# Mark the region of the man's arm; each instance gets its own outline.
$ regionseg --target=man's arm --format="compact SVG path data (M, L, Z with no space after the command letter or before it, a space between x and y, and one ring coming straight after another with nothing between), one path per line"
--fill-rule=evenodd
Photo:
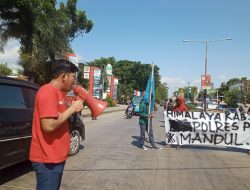
M152 114L147 114L147 109L146 111L147 107L144 103L141 103L139 109L139 114L140 116L145 118L149 118L153 117Z
M48 133L52 132L61 126L70 116L76 112L78 112L82 110L83 108L83 102L82 100L78 100L74 102L73 101L70 107L62 113L60 114L58 118L42 118L41 121L41 126L43 130L43 131Z

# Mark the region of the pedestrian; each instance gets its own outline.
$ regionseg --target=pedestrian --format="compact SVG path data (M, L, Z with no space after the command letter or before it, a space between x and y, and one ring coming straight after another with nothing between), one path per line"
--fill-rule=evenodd
M246 101L244 101L242 106L239 106L242 108L239 108L239 112L240 110L242 114L250 114L250 107L248 106ZM248 155L250 155L250 151L248 148L246 151Z
M78 69L74 64L66 60L55 61L55 67L52 71L52 78L50 82L42 86L38 91L36 96L33 120L32 129L32 136L30 152L30 159L36 174L36 178L37 182L36 187L37 190L58 190L60 187L64 167L70 147L70 134L67 119L73 114L82 110L83 108L83 101L81 100L73 101L71 105L67 108L66 105L66 93L72 89Z
M172 99L170 98L168 103L167 104L166 111L173 111L174 108Z
M246 114L250 114L250 107L248 106L246 101L244 101L242 107L243 110L241 111Z
M154 112L155 114L158 110L158 106L157 102L155 102L154 107Z
M97 120L97 117L94 117L92 114L91 118L92 116L92 120Z
M183 97L182 96L178 96L178 98L176 100L176 105L174 107L173 111L180 112L188 112L188 109L186 105L185 106L185 101Z
M186 105L185 106L185 101L183 97L182 96L178 96L178 98L176 100L176 105L174 107L173 111L180 112L187 112L189 111ZM176 132L175 135L176 135L177 143L176 149L179 150L180 150L181 146L180 147L179 136L179 132Z
M241 104L237 109L237 110L240 114L244 114L243 106Z
M165 103L164 108L164 112L163 116L164 114L165 130L165 135L166 137L165 142L165 146L167 147L171 147L171 145L169 141L169 130L170 132L169 118L167 116L167 112L173 111L174 106L173 105L173 101L170 97L168 101L168 102Z
M148 148L144 146L145 136L145 131L147 131L148 133L149 139L150 145L151 143L152 148L157 149L162 149L155 145L153 133L152 121L153 115L149 113L149 102L145 99L144 98L141 100L139 112L139 116L140 134L140 144L142 149L144 150L148 150ZM148 131L148 126L149 127L149 133Z
M170 132L169 118L167 116L167 112L169 112L173 111L174 108L173 103L171 97L168 102L168 104L167 102L164 108L164 114L165 130L165 135L166 137L165 142L165 146L167 147L171 147L171 143L169 141L169 130Z

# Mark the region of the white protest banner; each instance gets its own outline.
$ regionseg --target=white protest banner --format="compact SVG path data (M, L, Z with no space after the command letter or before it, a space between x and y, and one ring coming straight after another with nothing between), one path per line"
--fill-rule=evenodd
M237 113L223 113L201 112L166 112L165 110L164 114L166 135L166 139L168 143L175 144L203 145L226 146L242 148L246 149L250 149L250 115Z

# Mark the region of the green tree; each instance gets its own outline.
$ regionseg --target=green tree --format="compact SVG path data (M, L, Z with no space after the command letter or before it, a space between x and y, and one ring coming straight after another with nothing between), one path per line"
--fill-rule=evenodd
M118 90L118 100L121 101L126 97L128 97L128 95L131 99L133 96L134 90L144 91L146 89L147 81L151 72L151 64L143 64L140 62L126 60L122 60L116 61L114 57L111 57L107 58L103 58L97 59L89 63L89 65L98 67L104 70L107 64L109 63L112 65L113 71L113 75L117 77L119 81ZM160 83L159 67L156 65L154 68L155 87L156 91L159 86L160 86L161 82ZM107 81L105 76L104 75L104 81L107 85Z
M1 42L0 46L2 51L4 50L4 47L7 43L9 39L14 38L19 40L21 44L21 47L23 51L31 51L32 47L32 36L34 29L34 24L35 16L31 6L37 7L37 3L34 1L12 0L1 0L0 3L0 11L1 25L1 29L0 34Z
M2 75L6 76L11 74L12 72L12 70L8 68L5 64L0 64L0 75Z
M239 85L239 82L241 86L243 82L244 81L248 79L246 77L242 77L240 78L233 78L227 81L228 82L223 82L218 90L219 94L219 96L225 96L229 91L230 86L231 86L238 83ZM238 100L239 102L243 102L244 98L246 95L242 90L240 86L238 89L238 90L242 92L238 94L240 95L239 96Z
M165 102L168 98L168 91L167 84L165 83L161 84L157 87L159 88L156 88L156 102L159 103Z
M246 101L249 105L250 103L250 93L249 91L246 95Z
M225 97L225 102L231 107L237 108L235 107L239 106L237 104L239 100L239 97L240 91L236 89L233 89L225 93L224 99Z
M20 64L24 69L24 74L28 76L29 79L42 84L48 80L50 75L53 61L57 58L62 58L66 52L70 51L70 42L80 35L87 33L91 30L93 25L92 21L87 19L85 12L76 9L77 0L67 0L66 5L63 3L57 8L55 0L2 0L0 3L1 30L0 35L1 42L0 47L2 51L6 43L12 38L18 39L21 45L20 52Z
M227 83L223 82L218 90L219 96L224 96L224 95L229 89L229 85Z

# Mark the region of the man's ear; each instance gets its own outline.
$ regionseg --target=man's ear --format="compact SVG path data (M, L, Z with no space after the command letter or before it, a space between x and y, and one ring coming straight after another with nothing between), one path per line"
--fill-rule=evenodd
M61 80L64 81L66 77L66 73L62 73L60 76Z

